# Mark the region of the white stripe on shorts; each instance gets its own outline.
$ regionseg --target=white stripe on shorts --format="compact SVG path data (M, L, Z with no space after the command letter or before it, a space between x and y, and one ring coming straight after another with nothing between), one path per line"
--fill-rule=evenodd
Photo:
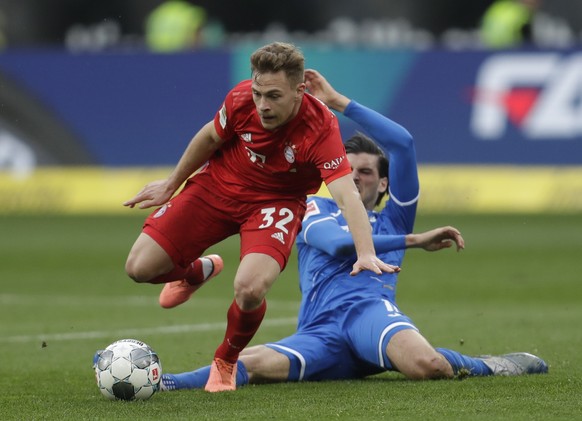
M378 349L379 363L382 368L386 369L386 364L384 358L384 351L382 346L384 339L389 332L394 329L398 327L404 326L408 326L413 329L417 331L419 330L416 327L410 323L404 322L398 322L390 325L385 328L382 333L378 345Z
M302 381L304 376L306 363L304 357L298 352L290 348L276 344L272 343L268 343L268 345L272 347L281 349L292 354L297 357L300 361L301 365L298 381Z

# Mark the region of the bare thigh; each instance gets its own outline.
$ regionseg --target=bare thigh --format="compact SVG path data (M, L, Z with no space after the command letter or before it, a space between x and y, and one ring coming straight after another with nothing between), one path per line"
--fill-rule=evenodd
M131 278L138 282L147 282L156 277L167 273L173 269L174 265L171 258L162 247L147 234L141 233L138 237L131 249L126 262L126 271Z
M288 377L290 366L290 362L287 356L263 345L258 345L244 349L240 355L239 359L246 367L250 383L260 383L286 381Z

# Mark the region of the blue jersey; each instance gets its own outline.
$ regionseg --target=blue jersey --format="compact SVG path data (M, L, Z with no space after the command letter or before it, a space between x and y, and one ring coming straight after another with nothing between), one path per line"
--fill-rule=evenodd
M334 200L313 196L308 202L301 232L297 238L300 283L302 298L297 331L289 336L266 346L288 357L290 363L287 381L353 379L395 369L387 354L388 343L399 332L410 329L418 330L410 319L398 309L394 301L397 275L384 273L379 275L367 270L351 277L352 267L356 260L354 244L346 222ZM413 231L419 191L415 151L412 138L405 129L389 119L352 101L344 111L345 115L360 124L384 151L389 158L389 200L380 212L368 212L376 254L381 260L394 265L401 265L405 248L405 236ZM462 363L450 363L458 370L467 360L455 355ZM452 351L439 349L442 354L445 350L451 357ZM468 365L470 372L477 367Z
M333 200L320 197L311 197L308 201L307 211L296 243L298 251L300 286L302 294L302 301L299 316L299 328L306 325L316 325L346 311L353 304L369 298L383 297L394 303L397 274L385 273L378 275L370 271L364 271L355 276L349 274L356 259L352 238L343 215ZM358 123L376 142L384 151L389 160L389 199L382 211L368 211L373 233L373 238L377 256L384 262L400 266L404 257L405 245L404 236L413 230L419 192L416 156L412 137L404 128L386 117L352 100L343 114Z

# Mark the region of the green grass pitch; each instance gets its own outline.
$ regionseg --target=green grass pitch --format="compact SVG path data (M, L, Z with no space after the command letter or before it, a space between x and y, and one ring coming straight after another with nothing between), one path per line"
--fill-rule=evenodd
M474 354L528 351L544 357L550 365L549 375L512 378L472 378L463 380L412 382L393 372L358 381L248 386L233 393L209 394L199 390L159 394L144 402L107 401L97 389L91 367L93 352L120 338L135 337L148 343L159 353L165 372L179 372L208 364L223 335L226 310L232 299L232 277L238 261L238 238L232 238L211 249L225 258L225 272L198 292L188 304L166 311L156 305L160 286L134 284L125 276L123 266L128 250L141 229L144 212L128 211L132 216L1 216L0 224L0 420L164 420L169 419L270 420L386 420L572 420L582 418L582 215L418 215L416 231L446 224L460 227L468 246L459 254L450 249L436 254L410 249L404 262L398 290L399 308L411 317L432 344ZM293 332L299 297L295 256L270 293L267 317L253 343L274 340Z

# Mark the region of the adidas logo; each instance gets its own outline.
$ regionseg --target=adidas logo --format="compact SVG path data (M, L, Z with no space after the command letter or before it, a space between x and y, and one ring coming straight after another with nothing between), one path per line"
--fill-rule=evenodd
M276 239L282 243L282 244L286 244L285 243L284 237L282 232L276 232L271 235L272 238Z

